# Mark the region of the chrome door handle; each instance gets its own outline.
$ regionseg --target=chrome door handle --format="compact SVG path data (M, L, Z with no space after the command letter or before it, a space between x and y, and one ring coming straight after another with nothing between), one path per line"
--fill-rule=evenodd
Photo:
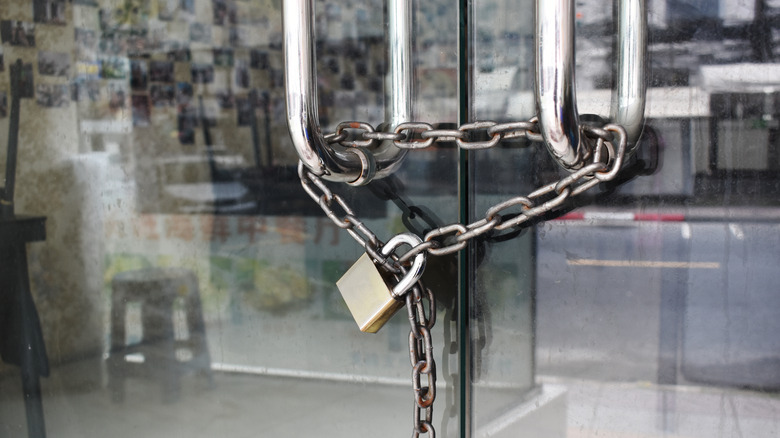
M583 166L583 155L575 89L574 48L574 0L536 0L536 49L535 53L536 73L535 93L540 129L549 150L563 168L572 171ZM618 57L615 89L613 94L611 115L614 123L625 126L629 135L628 140L634 147L642 130L646 90L644 69L645 65L647 26L645 0L620 0L618 16Z
M536 100L538 111L538 123L548 149L561 166L569 170L574 170L582 166L580 143L579 117L576 100L574 60L574 0L536 0L535 33Z
M628 148L626 154L632 154L636 147L644 125L644 115L646 99L646 58L648 33L647 28L647 17L646 0L620 0L617 21L618 34L616 68L616 86L613 91L611 109L611 117L614 122L624 127L627 133Z
M413 63L413 33L412 0L387 0L388 28L388 38L390 85L390 97L387 109L387 117L391 130L401 123L412 121L412 105L414 76Z
M406 151L396 147L392 141L386 141L369 150L361 148L347 148L325 140L319 123L314 33L313 0L284 0L282 10L283 20L286 109L287 121L293 143L302 163L315 174L327 180L359 185L390 174L398 167ZM411 120L411 104L413 76L412 61L412 23L410 2L402 0L389 0L388 9L390 17L389 35L390 39L390 101L388 107L388 119L392 128L399 123Z

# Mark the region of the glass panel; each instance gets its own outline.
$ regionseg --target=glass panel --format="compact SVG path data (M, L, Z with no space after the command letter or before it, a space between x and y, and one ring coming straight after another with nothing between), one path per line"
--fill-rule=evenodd
M18 98L18 154L0 152L0 165L16 162L16 169L5 172L2 206L0 301L0 436L42 435L44 428L52 436L408 436L412 427L412 388L406 312L402 311L376 336L359 332L334 284L363 252L346 231L339 229L301 189L284 112L281 1L245 0L34 0L3 0L0 15L0 139L12 138ZM383 1L316 1L316 49L321 125L331 133L341 121L360 120L377 126L384 120L387 68ZM409 155L398 174L364 188L329 184L382 241L407 228L421 235L431 228L458 220L456 147L437 145ZM457 121L457 5L446 1L425 1L415 10L415 93L413 108L418 121ZM433 423L441 436L452 436L459 431L456 262L452 257L431 262L425 279L439 301L438 322L432 331L440 385ZM38 376L42 403L35 404Z
M648 0L649 62L646 122L639 149L615 183L603 184L569 202L540 223L510 241L488 241L472 255L475 267L471 305L473 436L569 436L652 437L775 436L778 404L778 308L775 296L778 218L778 51L780 4L772 1L726 1ZM535 114L533 92L533 2L490 1L475 8L474 37L475 114L477 119L526 120ZM516 141L486 153L473 152L473 218L481 218L489 205L559 178L563 173L539 144ZM600 2L579 0L576 4L576 77L579 111L608 118L615 66L613 13ZM504 398L498 387L508 381L517 389Z
M535 377L534 305L536 297L536 230L525 226L523 230L496 232L472 246L470 256L469 322L470 326L470 397L471 418L470 436L516 436L520 433L530 436L554 436L555 430L562 427L564 416L553 418L560 411L561 395L537 384ZM475 120L510 121L509 105L521 103L527 93L532 104L534 20L533 1L515 2L489 2L474 8L472 43L474 56L473 115ZM497 148L472 152L469 157L471 185L469 191L471 203L469 213L471 222L483 218L487 210L498 203L533 191L541 181L534 165L539 154L547 153L523 140L506 140ZM524 113L511 121L529 120L534 113L531 104ZM544 417L550 421L540 422Z

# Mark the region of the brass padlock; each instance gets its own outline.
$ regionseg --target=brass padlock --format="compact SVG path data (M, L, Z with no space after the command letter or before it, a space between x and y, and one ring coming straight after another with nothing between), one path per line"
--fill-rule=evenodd
M404 294L413 287L422 275L425 265L425 252L420 252L415 257L411 267L400 281L392 287L388 286L393 280L390 275L383 276L379 269L368 254L364 254L337 282L337 286L360 330L364 332L375 333L404 305ZM413 246L419 245L422 241L419 237L411 234L403 234L393 237L381 250L382 255L386 256L393 252L400 244L406 243Z

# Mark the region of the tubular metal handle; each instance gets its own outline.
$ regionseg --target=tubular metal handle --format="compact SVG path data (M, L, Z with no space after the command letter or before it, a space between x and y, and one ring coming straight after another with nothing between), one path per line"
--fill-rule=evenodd
M611 117L614 122L624 127L627 133L627 139L629 148L626 153L631 154L635 149L644 125L644 114L646 99L646 64L647 40L648 36L646 0L620 0L617 18L618 37L617 46L617 60L616 87L613 91L611 109Z
M317 80L315 68L313 0L284 0L282 10L283 20L286 104L288 126L293 143L302 163L314 173L329 181L364 184L375 178L380 178L390 174L399 166L405 151L396 147L392 142L384 142L366 154L336 145L331 145L323 138L318 115ZM392 0L397 4L389 13L391 17L390 38L397 38L389 45L393 51L390 60L391 90L390 121L393 125L411 119L411 85L413 81L411 57L411 8L404 0ZM371 161L369 173L365 165L367 159Z
M540 129L549 150L563 168L571 171L582 167L581 141L575 89L574 52L574 0L536 0L536 100L539 111L538 118ZM630 143L636 143L642 128L646 88L645 83L644 62L646 50L646 8L644 0L620 0L618 16L618 58L617 87L613 94L612 115L614 123L627 127Z
M568 170L574 170L582 166L582 162L579 147L580 141L579 118L576 101L574 60L574 0L536 0L536 98L538 110L538 123L548 149L561 165Z
M412 53L413 45L413 35L412 0L387 0L388 28L388 53L390 77L389 82L390 97L387 112L389 116L388 120L391 130L401 123L412 121L412 102L414 77Z

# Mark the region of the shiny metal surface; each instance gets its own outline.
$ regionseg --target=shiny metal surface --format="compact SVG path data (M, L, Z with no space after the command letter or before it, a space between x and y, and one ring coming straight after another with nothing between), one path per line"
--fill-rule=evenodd
M397 235L384 245L367 225L356 216L353 210L344 199L330 190L318 176L308 171L303 164L299 164L298 171L302 186L313 201L317 202L327 216L338 227L346 230L382 268L397 275L401 270L396 266L414 258L414 264L404 280L392 292L394 296L400 296L414 286L410 279L418 272L422 272L425 266L417 267L418 256L424 252L434 255L452 254L463 249L467 241L495 230L501 231L516 227L526 226L534 219L558 207L569 198L579 195L601 182L612 180L620 172L626 148L626 132L620 125L608 124L601 128L586 126L582 131L596 146L588 164L558 180L543 186L525 196L518 196L498 204L488 209L484 217L467 225L454 223L430 230L422 240L411 234ZM504 138L525 137L532 141L543 142L536 129L536 123L530 121L499 124L492 122L482 122L488 133ZM451 141L456 131L445 130L420 142L429 146L437 140ZM404 242L412 248L394 260L389 256ZM429 123L413 123L414 129L424 133L436 132ZM339 209L344 215L336 214ZM469 129L459 130L461 134ZM519 208L521 212L510 211Z
M412 101L414 93L413 42L413 27L412 2L405 0L387 0L387 19L388 23L387 40L389 68L388 86L389 94L386 111L386 120L390 133L398 124L413 120L412 109ZM380 144L374 152L378 161L391 160L406 153L406 151L399 149L391 141L385 141Z
M313 49L314 37L312 16L313 10L312 2L305 0L284 0L283 5L284 59L285 63L284 73L286 97L287 121L292 141L301 160L312 172L329 180L348 182L354 181L359 175L359 164L356 156L351 162L348 157L340 157L336 155L334 149L327 145L322 135L319 124L316 79L314 68L315 58Z
M282 9L283 21L284 69L287 121L292 141L301 160L313 173L330 181L364 184L376 177L383 177L393 172L405 153L390 142L381 143L371 154L375 164L376 175L367 175L359 157L338 145L328 143L323 137L318 117L317 78L315 70L313 0L284 0ZM401 60L391 62L397 67L392 69L393 99L391 121L409 116L411 110L411 89L396 96L396 89L411 84L411 43L403 44L399 43L396 49L401 51ZM407 10L405 19L396 20L401 30L390 34L411 39L411 17ZM406 8L401 6L400 13Z
M412 437L418 437L422 434L426 434L430 438L435 438L436 432L433 423L433 406L436 396L436 365L433 350L431 331L435 323L436 315L436 303L432 292L419 281L405 297L408 319L410 323L409 346L414 396L413 417L413 430ZM424 375L426 385L422 385ZM426 300L428 305L423 304Z
M647 9L645 0L620 0L618 9L617 24L618 34L616 60L616 86L612 94L611 117L612 121L624 127L628 136L629 149L628 154L632 153L643 128L646 96L646 74L647 30Z
M574 0L536 0L535 68L536 80L535 91L540 129L550 152L565 169L572 170L581 167L579 119L576 102L574 62Z
M424 271L426 263L426 254L423 252L419 252L415 256L411 266L400 281L393 287L392 292L393 297L400 299L403 295L413 287L420 279ZM422 240L416 235L409 233L402 233L395 236L389 240L381 250L382 255L388 256L394 252L396 248L402 244L406 244L414 247L422 244Z

